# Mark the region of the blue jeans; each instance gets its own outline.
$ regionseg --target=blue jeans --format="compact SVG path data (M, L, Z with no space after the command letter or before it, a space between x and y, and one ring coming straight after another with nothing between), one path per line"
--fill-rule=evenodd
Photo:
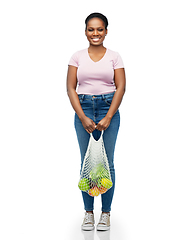
M116 141L120 123L120 119L119 110L117 110L113 117L109 126L104 132L103 137L106 153L108 158L110 171L113 184L113 187L105 193L101 195L102 205L102 211L107 212L111 211L111 205L114 193L115 181L114 157L114 153ZM108 111L112 101L114 93L99 95L78 95L79 97L80 103L84 112L86 116L93 120L96 124L105 117ZM82 167L84 158L87 148L90 136L84 128L80 120L75 113L75 127L81 155L81 169ZM94 198L87 193L82 191L82 193L85 209L87 211L93 211L94 202ZM97 129L93 131L93 137L97 140L99 139L101 132Z

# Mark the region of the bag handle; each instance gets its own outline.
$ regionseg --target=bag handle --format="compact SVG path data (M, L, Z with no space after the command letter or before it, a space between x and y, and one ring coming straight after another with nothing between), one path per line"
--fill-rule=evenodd
M103 137L104 130L102 130L101 133L101 135L99 139L97 140L95 140L92 133L90 133L91 138L95 141L98 142L100 139L101 141L102 135Z

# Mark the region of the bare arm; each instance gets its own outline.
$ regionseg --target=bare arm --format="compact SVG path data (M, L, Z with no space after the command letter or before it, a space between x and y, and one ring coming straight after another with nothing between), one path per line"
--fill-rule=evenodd
M71 66L68 67L67 78L67 93L68 95L73 108L81 121L83 125L83 126L88 133L90 133L94 131L96 126L94 122L89 118L85 115L80 104L80 102L78 96L76 92L77 82L77 67Z
M126 81L125 72L124 68L119 68L121 69L115 69L114 74L114 79L116 87L116 91L113 98L111 105L106 115L98 124L96 128L97 129L101 131L104 130L106 130L110 124L112 118L114 114L115 114L119 107L121 103L123 96L125 92L126 86Z

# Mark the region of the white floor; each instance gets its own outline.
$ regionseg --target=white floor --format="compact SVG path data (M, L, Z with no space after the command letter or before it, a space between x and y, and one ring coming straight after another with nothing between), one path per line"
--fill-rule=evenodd
M67 234L67 239L74 240L72 239L85 240L116 240L116 239L120 240L127 239L126 232L126 227L123 222L121 216L120 218L118 213L111 213L111 229L108 231L97 231L96 228L92 231L82 231L81 229L81 225L84 215L81 211L80 212L77 216L73 221L73 225L72 225L74 230ZM98 198L95 205L95 212L94 210L95 218L95 224L96 226L100 217L100 199Z
M113 219L111 229L108 231L97 231L96 228L92 231L82 231L80 227L81 222L79 221L75 221L74 225L74 229L76 229L69 234L71 235L67 235L68 239L73 240L71 239L86 240L96 240L94 239L101 240L113 240L118 239L120 240L127 239L124 230L121 225L118 225L118 221L115 221L115 219ZM97 220L96 223L97 225L98 217L97 215L96 220Z
M71 226L67 223L67 227L68 231L65 230L65 235L62 239L77 240L132 240L145 239L143 240L174 239L188 240L188 216L187 218L188 209L186 205L185 198L181 200L182 205L177 203L180 197L174 196L174 200L170 195L164 194L164 196L151 196L153 192L148 190L148 193L144 192L134 193L129 198L126 193L122 197L117 190L117 195L114 199L113 206L113 210L111 213L111 229L107 232L99 232L95 230L90 232L81 231L80 227L83 217L82 209L75 214L71 214L73 218ZM97 225L100 213L100 199L98 198L95 205L95 219Z

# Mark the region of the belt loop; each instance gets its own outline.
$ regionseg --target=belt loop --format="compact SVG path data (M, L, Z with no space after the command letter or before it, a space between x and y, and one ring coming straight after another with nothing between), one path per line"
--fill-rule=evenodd
M102 95L102 99L105 100L105 97L103 93Z
M82 98L82 102L84 100L85 96L83 93Z

